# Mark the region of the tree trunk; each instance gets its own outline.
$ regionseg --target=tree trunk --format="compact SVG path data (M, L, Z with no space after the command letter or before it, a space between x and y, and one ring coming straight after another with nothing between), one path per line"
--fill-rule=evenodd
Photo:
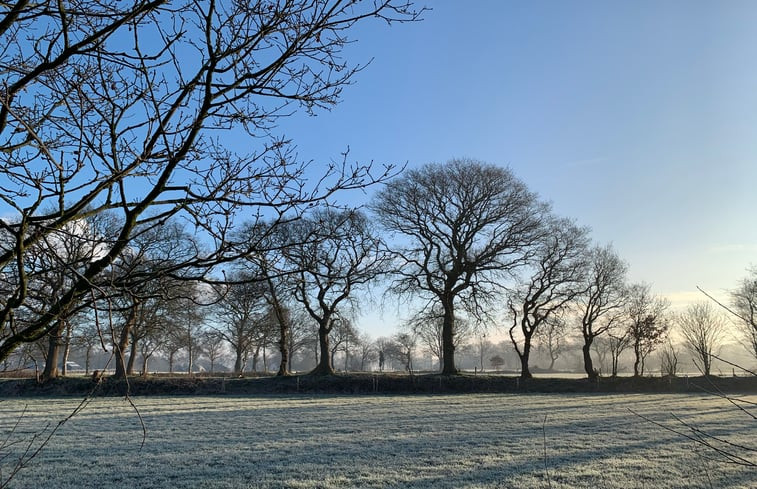
M252 360L251 371L253 372L257 372L257 364L259 359L260 353L260 348L258 345L255 350L253 354Z
M71 337L72 329L70 324L66 320L65 333L65 337L63 340L63 348L62 371L62 375L65 377L68 373L68 366L67 366L69 358L71 346Z
M191 340L191 337L187 339L189 339L188 350L188 356L187 375L191 375L193 371L193 367L194 353Z
M641 357L640 345L638 339L634 345L635 362L634 363L634 377L640 376L640 367L642 362Z
M242 374L243 364L243 354L242 350L238 349L236 351L236 356L234 370L235 374L239 375Z
M132 327L136 319L137 314L138 302L135 301L130 310L127 318L122 328L119 340L115 348L115 358L116 362L114 378L119 379L125 379L127 374L126 367L125 352L129 343L129 339Z
M645 365L645 360L646 356L643 351L640 360L640 368L639 375L642 376L644 375Z
M585 337L585 343L582 348L584 363L585 371L587 375L589 380L593 382L598 379L598 373L593 366L593 362L591 356L591 346L593 342L593 337Z
M286 376L290 375L291 364L289 344L290 329L288 323L284 320L279 319L280 327L280 337L278 342L280 357L280 362L277 376ZM278 312L276 316L279 316Z
M92 347L88 345L86 348L85 353L85 376L89 376L91 361L91 355Z
M290 375L291 364L290 359L289 342L290 330L288 320L280 303L276 289L274 284L270 277L267 277L267 281L271 295L271 299L270 303L273 309L274 314L279 325L279 336L278 345L280 356L279 367L276 376L286 376Z
M331 360L329 338L330 328L325 325L330 322L330 319L325 319L319 327L319 338L320 354L319 356L320 360L314 370L310 371L312 375L333 375L334 372Z
M148 362L149 358L148 356L143 354L142 357L142 375L143 377L147 377L148 367Z
M524 339L523 352L517 352L521 362L521 379L530 379L533 377L530 371L529 364L531 345L530 337L526 336Z
M619 360L620 355L616 355L612 355L612 374L611 372L612 378L617 377Z
M133 375L134 366L138 352L138 339L132 336L132 342L131 340L129 359L126 367L126 371L127 375Z
M442 375L456 375L460 372L456 369L454 354L455 350L454 339L454 307L452 297L443 297L442 302L444 310L442 333L442 342L443 348L442 352L443 362Z
M42 382L57 378L59 371L58 367L60 347L62 340L62 335L65 325L63 321L59 319L58 326L49 334L48 341L48 347L45 367L41 377Z
M552 354L550 354L550 364L548 368L549 371L553 371L554 367L557 357L552 356Z

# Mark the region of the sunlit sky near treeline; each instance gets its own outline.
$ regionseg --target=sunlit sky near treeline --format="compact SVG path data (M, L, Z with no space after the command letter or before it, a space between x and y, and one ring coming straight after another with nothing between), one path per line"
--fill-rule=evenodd
M281 128L296 141L301 156L318 160L336 159L349 146L349 160L418 165L464 156L508 167L552 205L555 211L590 227L596 243L612 243L630 266L630 280L648 282L677 307L704 298L697 285L721 297L745 275L747 266L757 262L757 229L755 225L757 164L757 3L748 1L574 1L466 1L434 0L420 23L387 26L376 22L354 30L355 43L344 54L352 61L373 61L343 93L343 101L330 112L287 119ZM382 318L370 313L358 325L375 335L389 333L395 326L396 307ZM365 202L373 191L365 195L343 194L342 201Z

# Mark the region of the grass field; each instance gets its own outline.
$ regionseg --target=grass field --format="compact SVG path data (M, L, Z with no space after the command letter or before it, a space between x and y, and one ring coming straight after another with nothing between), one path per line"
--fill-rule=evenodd
M16 476L10 488L101 488L105 487L230 488L341 488L345 487L490 488L687 488L692 487L757 488L757 473L752 469L724 464L694 443L630 414L628 408L667 425L680 427L670 413L713 434L753 447L757 438L757 423L722 399L701 395L500 395L451 396L178 397L134 398L148 432L143 449L141 423L133 408L123 398L98 398L60 429L40 456ZM0 401L0 438L5 438L25 406L27 411L9 441L27 441L41 423L55 423L76 407L76 399L37 399ZM19 443L5 448L0 466L5 474L23 444Z

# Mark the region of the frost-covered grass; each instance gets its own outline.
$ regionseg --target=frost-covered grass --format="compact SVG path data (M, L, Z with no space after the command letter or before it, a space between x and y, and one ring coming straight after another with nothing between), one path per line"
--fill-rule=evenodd
M61 428L40 457L18 475L11 487L100 488L106 487L231 488L341 488L346 487L501 488L687 488L692 487L757 488L757 472L715 461L695 444L632 415L627 408L675 427L670 413L713 434L754 447L757 436L757 423L721 399L702 395L463 395L459 396L173 397L134 398L147 429L147 438L141 451L142 431L138 415L123 398L99 398ZM37 399L0 401L0 435L4 437L25 405L28 409L13 438L30 437L40 423L55 422L76 406L76 399ZM545 477L544 435L546 439L548 481Z

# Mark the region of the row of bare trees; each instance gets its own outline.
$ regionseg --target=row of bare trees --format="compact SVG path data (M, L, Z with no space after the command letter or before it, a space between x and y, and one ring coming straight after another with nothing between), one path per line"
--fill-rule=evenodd
M584 370L591 380L599 375L592 358L592 345L600 338L611 341L612 375L616 375L619 355L628 348L634 353L633 375L644 375L646 358L669 338L670 324L677 323L686 343L699 358L701 371L709 375L714 344L723 331L723 319L709 307L697 303L682 314L670 314L668 301L653 293L649 283L628 284L627 265L610 246L591 245L588 229L558 216L507 169L473 160L453 160L444 164L429 164L409 171L383 186L370 206L388 236L398 238L389 249L394 261L389 292L421 303L409 329L418 332L433 353L440 358L442 374L454 374L457 370L454 357L459 337L470 321L479 325L504 323L521 364L521 377L530 378L529 361L534 337L557 343L561 329L579 330L582 340ZM754 277L734 292L734 303L739 309L747 341L754 345L754 294L747 300Z
M599 376L592 357L593 345L600 340L609 344L613 376L617 374L619 356L629 348L634 354L634 375L644 375L646 357L668 339L670 326L674 321L699 358L702 371L709 375L714 342L724 327L711 310L699 304L677 318L668 313L668 302L652 293L650 284L627 284L627 265L610 246L591 246L587 229L557 216L507 170L473 160L455 160L414 169L387 183L369 206L383 229L376 229L362 210L318 207L290 220L249 220L233 237L233 243L244 243L227 262L231 271L197 276L178 266L203 254L203 245L171 218L158 226L145 226L101 274L99 283L60 313L45 337L31 336L26 342L47 339L45 380L57 376L59 350L66 357L74 323L94 322L103 345L111 344L117 378L133 372L135 359L141 355L143 372L148 359L158 348L168 352L170 365L177 350L185 349L190 372L200 346L194 342L206 321L211 326L205 343L222 340L235 352L234 371L241 371L251 354L253 366L274 340L278 347L279 375L290 374L290 357L298 341L293 334L293 319L318 326L317 374L333 374L336 350L356 335L348 325L358 309L358 293L381 278L389 280L388 293L404 297L419 310L393 343L405 352L405 368L411 369L411 341L421 341L438 360L442 372L458 371L453 357L467 331L493 323L503 323L520 361L522 378L530 377L530 358L535 338L548 345L553 364L566 330L581 333L584 369L591 380ZM40 271L26 275L27 301L10 322L7 332L24 331L58 300L68 276L97 258L120 223L116 214L104 213L49 235L42 245L31 246ZM734 307L741 309L746 341L753 343L748 281L734 295Z

